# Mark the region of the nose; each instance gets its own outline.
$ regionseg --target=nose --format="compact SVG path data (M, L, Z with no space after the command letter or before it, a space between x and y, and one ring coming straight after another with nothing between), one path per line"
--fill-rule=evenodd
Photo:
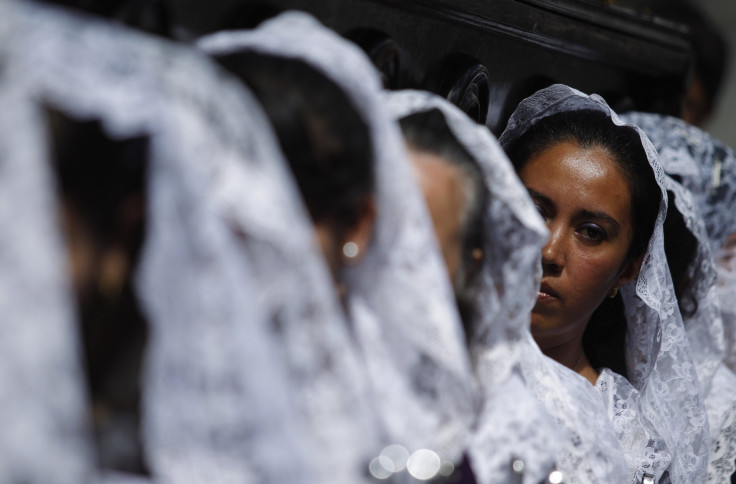
M556 274L562 271L565 264L566 256L566 244L565 231L563 227L558 225L547 224L550 231L550 237L546 245L542 250L542 258L543 270L546 275Z

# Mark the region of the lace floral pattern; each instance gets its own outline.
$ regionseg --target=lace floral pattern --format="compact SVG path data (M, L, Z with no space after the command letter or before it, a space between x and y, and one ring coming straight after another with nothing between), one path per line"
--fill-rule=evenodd
M686 334L679 311L665 257L662 228L667 208L664 174L654 147L641 130L637 129L656 179L662 190L659 212L638 279L621 289L628 326L626 357L631 384L639 393L629 407L638 409L664 439L669 452L653 453L651 461L629 463L629 467L640 471L653 460L671 460L667 473L673 482L700 482L705 478L708 455L708 433L704 405ZM597 110L607 114L616 125L625 125L598 95L588 96L564 85L554 85L535 94L521 103L511 118L500 140L504 146L521 135L542 118L561 112L583 109Z
M728 481L736 468L736 443L733 425L733 414L736 403L736 376L723 364L724 344L723 327L716 280L716 273L705 228L690 197L690 192L676 182L668 179L669 187L675 194L675 206L682 214L688 227L698 241L698 254L687 274L691 282L685 300L697 300L697 307L695 313L684 320L699 377L705 396L705 403L710 430L711 448L708 475L708 482L723 482Z
M708 418L711 429L711 450L708 471L708 482L713 483L728 482L736 470L736 376L725 365L721 365L714 376L712 390L706 397L706 408L708 412Z
M565 430L567 444L557 451L557 462L566 482L582 483L589 482L626 482L626 462L624 458L624 452L608 419L601 399L592 385L581 376L542 354L529 333L526 338L526 348L521 364L522 375L529 388L561 427Z
M683 304L690 304L694 300L698 306L689 308L694 314L683 320L690 341L691 351L697 370L703 393L707 395L711 388L712 379L723 358L724 349L722 320L716 285L717 276L708 238L703 222L695 205L690 192L672 178L666 177L667 189L674 194L675 208L683 217L687 228L698 242L695 256L687 271L686 277L690 280L687 293L682 296Z
M625 452L630 482L642 482L644 473L655 476L662 476L671 462L671 457L663 439L643 415L639 408L632 406L632 402L639 402L638 391L623 377L605 368L601 372L596 383L596 388L603 399L617 435Z
M409 449L430 448L449 460L458 460L466 446L478 410L479 400L450 285L434 237L429 217L413 178L397 126L390 121L379 99L380 85L378 75L363 52L305 14L289 12L267 22L253 32L220 32L199 41L200 47L212 54L225 54L249 50L269 55L300 59L322 72L343 88L370 126L376 158L377 221L373 243L362 262L348 271L348 303L354 334L370 378L372 395L391 441L402 444Z
M453 105L436 95L419 91L385 92L385 103L392 115L397 120L409 115L436 109L441 112L455 137L476 160L484 175L487 188L491 196L484 215L485 229L485 257L476 296L478 318L473 324L471 343L475 373L483 392L484 401L470 449L473 465L481 482L503 482L510 479L512 459L520 459L525 463L523 481L537 483L543 480L555 466L555 455L549 450L564 446L564 432L541 407L523 383L518 369L525 347L525 335L528 331L529 303L537 292L538 257L547 232L540 218L502 149L486 128L475 123Z
M626 464L624 454L612 425L608 419L601 400L594 388L582 377L543 355L528 334L526 354L521 366L524 378L548 411L568 433L570 444L557 460L568 482L623 482L626 478ZM545 116L564 110L567 106L559 102L555 92L548 91L539 93L518 106L500 140L503 146L520 136L534 123ZM527 308L525 313L528 318L537 295L533 293L526 302ZM568 93L563 88L562 93L578 97L573 93ZM537 257L538 271L542 268Z
M736 471L736 465L733 457L736 452L734 448L734 442L736 442L736 402L732 407L727 419L723 423L721 428L722 430L713 448L708 471L708 482L713 483L719 483L728 482L730 478Z
M704 392L711 437L711 453L708 475L709 482L726 482L733 472L736 459L736 442L728 439L734 439L731 417L736 396L736 376L723 364L724 350L731 349L724 341L724 320L728 321L728 314L722 314L721 305L727 284L716 285L717 272L728 272L716 269L711 250L718 250L733 227L735 216L723 213L725 200L732 189L730 179L714 180L732 173L734 165L733 152L708 135L678 119L643 113L632 113L625 116L628 120L641 126L657 148L664 166L668 173L679 178L683 185L668 177L667 188L675 194L675 207L682 215L688 228L698 242L697 254L687 273L690 282L687 295L682 299L697 301L696 311L684 321L699 379ZM703 219L703 213L709 214L710 219ZM726 298L734 299L732 291ZM720 176L713 172L716 166ZM731 331L726 330L726 339Z
M150 328L144 379L143 442L154 479L169 482L327 482L314 472L323 471L346 482L359 482L365 474L365 461L375 450L375 425L364 405L359 366L352 354L328 276L311 241L309 225L263 114L248 93L197 52L103 22L32 3L2 2L0 18L12 18L12 49L4 55L2 124L13 137L3 141L1 160L3 195L25 202L0 204L0 217L19 228L1 239L5 267L17 267L2 278L2 311L18 339L2 338L5 378L26 382L23 388L2 395L9 430L2 440L4 481L79 483L88 481L93 473L85 421L87 416L71 299L63 271L62 242L57 229L42 106L49 105L77 119L101 119L108 136L118 138L144 134L150 138L148 232L136 279ZM244 240L274 247L272 272L295 272L312 292L307 292L295 282L281 288L290 304L280 307L279 322L293 327L315 318L313 338L322 342L312 353L296 353L302 372L281 365L284 342L274 330L274 308L254 280L263 266L254 264L253 251L243 250ZM298 378L309 382L308 390L291 385ZM133 477L106 475L100 479L141 480ZM14 422L26 422L22 433L12 431ZM346 433L351 445L340 448ZM316 420L323 432L312 432Z
M677 118L656 114L634 112L625 114L621 118L640 127L648 136L659 153L664 167L668 174L681 176L683 186L692 192L696 204L701 211L714 253L723 246L727 237L736 231L736 218L732 214L732 208L736 202L736 185L734 181L736 173L736 155L732 149L712 137L708 133Z
M730 148L703 131L676 118L648 113L628 113L625 118L639 126L648 134L658 151L668 173L679 178L683 186L691 192L695 204L704 220L717 268L718 278L718 291L723 319L725 346L725 362L732 371L736 371L736 297L736 266L733 262L736 254L736 245L728 243L728 236L736 232L736 217L733 212L736 195L736 153Z
M3 230L0 236L0 263L4 269L0 281L0 325L3 336L0 340L0 401L4 431L0 437L0 481L12 482L76 484L90 481L94 457L87 426L87 406L78 338L74 338L76 331L75 310L70 287L66 281L64 248L55 213L43 133L38 130L39 116L27 100L22 85L10 83L3 72L0 84L0 220L13 230ZM17 28L16 15L8 5L0 4L0 24L6 20ZM7 66L10 44L3 43L3 69Z

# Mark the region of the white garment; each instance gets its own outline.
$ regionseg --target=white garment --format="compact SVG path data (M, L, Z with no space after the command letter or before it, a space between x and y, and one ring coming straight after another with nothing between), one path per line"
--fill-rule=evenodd
M668 176L668 187L675 195L675 207L682 215L688 229L695 237L698 243L698 248L694 259L689 266L687 276L689 280L685 301L694 300L697 304L695 312L684 319L696 368L705 396L705 403L710 430L710 456L708 474L708 483L728 482L736 469L736 427L734 427L734 413L736 409L736 376L723 362L724 346L723 327L717 286L715 265L711 253L709 241L703 221L689 191Z
M724 204L733 191L732 175L736 160L732 151L700 130L678 119L643 113L629 113L623 118L640 126L648 135L657 149L666 171L682 180L682 185L669 177L667 188L675 194L675 207L682 215L688 229L698 241L696 254L688 269L689 286L684 301L695 300L697 305L695 312L684 320L699 379L705 395L705 402L710 429L711 447L708 482L726 482L736 470L736 430L733 426L736 401L736 375L724 364L724 354L733 353L733 349L724 343L724 322L729 316L722 315L721 304L724 300L731 306L734 293L727 291L728 284L716 285L717 273L711 250L719 250L732 230L736 230L736 218ZM719 175L713 173L714 167L720 164ZM711 219L703 219L702 214L707 214ZM720 177L717 185L714 176Z
M436 95L419 91L385 92L385 103L395 119L435 109L441 112L453 135L479 165L490 197L484 212L484 266L479 272L479 280L475 290L477 320L473 321L470 338L476 375L483 392L484 401L470 449L470 457L480 483L504 483L512 481L512 461L519 458L524 464L522 483L538 483L546 478L555 466L555 449L564 446L565 432L557 426L526 387L520 375L519 361L524 358L525 336L528 332L528 302L537 291L538 280L536 276L539 254L548 232L503 151L486 127L477 124L453 105Z
M626 454L627 468L629 475L629 482L641 482L639 475L644 473L654 476L662 476L672 459L671 454L664 441L655 429L650 421L645 417L637 406L631 404L639 401L640 395L627 379L607 368L603 368L596 382L595 387L603 399L608 414L611 418L616 433Z
M657 220L637 280L621 288L627 321L626 358L630 383L639 393L629 395L628 408L636 408L665 441L668 452L658 451L660 446L640 456L636 455L636 447L625 448L630 470L635 469L635 475L629 474L629 482L641 482L645 469L654 467L658 473L654 478L659 479L667 461L671 458L667 472L672 482L700 482L705 478L708 454L708 429L703 401L687 338L677 304L664 252L662 224L665 218L667 203L663 170L658 160L657 152L640 129L636 128L662 193ZM512 116L500 139L502 146L507 146L522 135L539 120L557 113L586 109L596 110L606 114L616 125L625 125L598 95L588 96L564 85L555 85L538 92L521 103ZM636 428L622 433L634 434L642 429ZM637 426L641 419L631 419ZM613 422L618 416L614 414L610 416Z
M706 397L705 401L709 424L711 428L711 449L708 468L708 482L713 483L729 482L730 478L736 471L736 401L734 395L736 391L736 376L724 365L720 365L717 370L712 381L711 391Z
M735 249L726 245L728 236L736 232L736 214L733 210L736 200L736 152L700 129L677 118L647 113L627 113L624 118L641 127L648 135L659 152L663 164L667 173L680 179L683 186L691 192L696 206L704 220L718 272L718 290L723 319L725 343L725 362L732 371L736 371L736 296L736 265L733 258Z
M110 139L146 135L150 141L147 189L147 234L136 276L138 294L150 327L144 364L142 408L142 442L154 481L195 483L314 482L285 370L273 355L277 346L254 296L253 270L237 234L223 216L223 184L257 161L265 179L278 187L281 162L263 113L246 91L225 76L208 60L192 50L96 19L29 2L0 2L0 19L11 19L10 43L3 44L0 175L0 218L13 231L5 231L0 244L2 325L13 325L12 337L1 337L3 422L6 430L0 439L0 482L54 483L150 479L104 472L96 476L87 424L88 415L75 317L57 220L44 106L50 106L75 119L100 121ZM283 203L279 209L305 217L294 197L294 204ZM292 234L291 220L280 220Z
M526 339L527 350L521 363L522 375L527 385L546 409L566 432L567 445L557 449L557 461L566 483L605 482L626 482L626 462L622 448L611 423L608 419L601 399L589 381L543 354L529 333ZM531 301L529 313L535 301Z
M325 75L343 89L370 129L375 161L377 216L374 237L365 257L359 264L346 270L347 300L353 333L371 381L371 395L389 437L386 443L399 443L411 452L424 448L434 450L443 460L458 461L465 449L478 412L479 399L452 291L421 194L414 180L398 127L388 116L380 100L381 85L378 73L362 51L306 14L288 11L253 30L215 33L200 40L198 45L210 54L225 55L248 51L281 58L301 60Z

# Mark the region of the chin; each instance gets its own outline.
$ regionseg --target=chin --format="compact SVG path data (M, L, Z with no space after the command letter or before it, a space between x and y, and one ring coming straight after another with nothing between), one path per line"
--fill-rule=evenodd
M563 325L555 315L543 314L533 311L531 317L530 326L530 330L535 339L539 336L542 337L556 334Z

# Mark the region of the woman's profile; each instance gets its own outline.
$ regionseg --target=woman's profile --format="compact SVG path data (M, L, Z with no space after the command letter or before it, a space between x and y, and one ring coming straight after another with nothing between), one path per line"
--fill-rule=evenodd
M348 155L335 159L333 166L319 167L320 157L312 160L290 147L282 146L297 179L309 172L294 169L300 155L312 165L313 179L296 180L317 229L323 220L310 204L317 198L343 194L325 205L327 213L345 211L348 221L326 226L333 242L322 245L327 262L334 253L333 273L340 288L345 315L344 328L353 340L343 349L361 359L361 368L369 377L372 398L358 401L375 409L378 416L383 444L399 444L408 458L413 453L437 455L443 461L455 463L462 453L476 414L477 397L467 352L440 256L428 241L432 236L431 222L426 219L420 192L414 185L398 127L387 115L380 101L380 78L363 51L301 12L287 12L260 25L257 30L220 32L202 39L199 46L224 61L260 96L273 122L301 122L299 117L275 116L277 109L287 109L292 92L302 90L302 107L296 110L305 122L302 131L315 143L303 145L320 156L342 146ZM309 76L301 66L297 74L280 73L294 80L269 103L265 93L280 86L258 79L277 65L286 71L302 65L313 71ZM329 80L343 94L323 100L308 86L315 77ZM375 449L373 470L384 477L406 470L405 462L390 469L380 466L379 449ZM366 439L354 436L352 442L361 440L361 450L350 444L335 445L339 452L356 454L371 444ZM345 228L364 226L361 238L345 238ZM233 64L237 58L254 62L247 73ZM354 424L353 410L346 407L340 415L350 425ZM348 124L350 116L336 109L356 111L359 122ZM338 116L339 121L327 123L321 115ZM340 425L331 424L330 433L340 432ZM334 182L313 191L318 182ZM275 59L268 69L263 57ZM276 133L283 132L283 126L276 126ZM328 370L343 371L333 365ZM358 142L367 135L368 143ZM277 277L271 273L263 280Z
M399 91L385 94L386 105L400 124L416 176L423 191L455 295L477 379L482 390L483 404L468 451L470 462L479 482L520 479L524 482L544 481L556 467L556 449L564 447L565 433L539 403L526 386L518 370L518 363L524 354L524 335L528 330L528 320L516 308L525 295L536 292L533 271L545 234L542 222L498 143L484 126L479 125L449 102L434 94L418 91Z
M620 299L617 291L637 277L657 215L659 190L636 131L630 128L616 126L604 112L590 110L577 110L560 113L544 118L506 148L509 155L550 231L550 239L542 251L543 277L536 306L532 312L532 331L539 346L550 357L584 376L594 384L597 379L597 368L609 368L626 376L624 357L625 322L622 317L610 322L609 316Z

